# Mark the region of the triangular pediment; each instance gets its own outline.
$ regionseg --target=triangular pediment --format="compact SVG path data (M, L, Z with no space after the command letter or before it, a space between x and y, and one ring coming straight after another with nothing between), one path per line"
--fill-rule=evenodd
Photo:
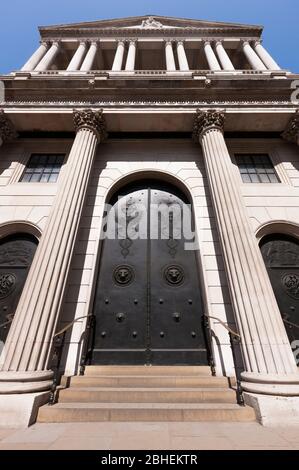
M255 29L262 30L262 26L224 22L220 22L200 20L154 15L145 15L143 16L131 17L103 20L99 20L90 22L86 22L66 24L45 27L41 27L40 30L52 30L54 29L60 31L69 30L108 29L141 29L164 30L177 28L180 29L188 28L209 29L230 29L242 30Z

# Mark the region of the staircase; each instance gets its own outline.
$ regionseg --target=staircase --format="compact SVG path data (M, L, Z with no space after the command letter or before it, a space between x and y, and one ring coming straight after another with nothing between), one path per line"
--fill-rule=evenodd
M59 390L58 403L52 406L45 405L39 409L37 421L45 423L56 422L142 421L244 421L255 421L255 414L253 408L237 406L235 391L230 388L227 377L212 377L209 367L193 366L87 366L84 376L75 376L70 379L70 387Z

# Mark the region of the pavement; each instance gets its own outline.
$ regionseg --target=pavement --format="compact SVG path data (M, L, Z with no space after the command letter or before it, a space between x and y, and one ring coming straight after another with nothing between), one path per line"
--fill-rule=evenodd
M263 427L257 423L232 423L202 422L198 423L166 422L161 423L141 422L102 422L100 423L54 423L46 424L38 423L26 429L14 429L0 428L0 450L299 450L299 426L281 427Z

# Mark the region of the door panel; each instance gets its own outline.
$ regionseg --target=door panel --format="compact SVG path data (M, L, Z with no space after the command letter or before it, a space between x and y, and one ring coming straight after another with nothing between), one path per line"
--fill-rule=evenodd
M299 329L295 327L292 323L299 325L299 241L282 235L275 235L277 236L268 237L262 242L261 250L278 304L290 342L291 343L295 340L299 340Z
M176 363L194 363L206 361L206 351L201 322L201 301L195 254L194 251L185 251L185 240L183 234L182 212L184 203L180 198L169 192L153 189L151 193L151 203L156 207L162 205L168 208L169 212L160 218L161 234L168 239L151 239L151 258L150 263L151 271L151 359L153 363L169 364ZM152 225L156 220L152 220Z
M147 258L147 240L134 240L122 233L117 226L124 214L128 213L128 220L130 224L130 217L134 215L136 204L143 205L147 209L148 199L147 189L134 192L122 198L114 205L115 213L116 234L123 237L122 239L104 239L100 270L95 301L96 331L93 355L93 362L110 364L117 363L131 364L130 363L142 364L146 362L147 327L147 272L146 268Z
M0 326L0 341L5 342L11 323L13 317L19 301L37 245L36 240L28 236L22 234L4 238L0 243Z
M202 307L196 263L195 251L185 251L185 240L179 237L177 232L181 233L179 219L182 215L181 211L175 212L174 207L182 209L184 202L183 196L175 194L175 190L169 191L169 187L162 188L156 182L146 181L135 187L130 186L114 204L111 219L120 222L120 214L128 213L125 233L121 239L106 238L103 243L101 260L96 290L94 310L96 321L96 327L92 360L93 364L207 364L207 354L202 327ZM157 213L162 204L169 209L169 213L157 220ZM142 226L142 237L135 240L136 230ZM170 217L170 231L167 225Z

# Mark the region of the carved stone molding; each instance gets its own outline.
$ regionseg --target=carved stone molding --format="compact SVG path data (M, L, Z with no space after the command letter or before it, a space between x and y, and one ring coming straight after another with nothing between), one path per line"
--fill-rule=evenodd
M99 141L103 141L107 136L105 119L103 115L103 110L95 111L95 112L90 109L86 109L82 110L75 109L73 112L73 119L75 128L77 133L81 129L90 129L96 134Z
M0 109L0 139L4 142L5 142L13 140L18 137L18 135L11 121L6 114L5 114L3 109Z
M298 143L299 139L299 110L297 110L295 116L292 117L289 122L286 129L285 130L281 135L282 138L287 141L294 143Z
M225 113L221 110L215 110L202 111L197 108L193 128L193 138L197 143L204 133L211 129L218 129L223 133L224 129Z

